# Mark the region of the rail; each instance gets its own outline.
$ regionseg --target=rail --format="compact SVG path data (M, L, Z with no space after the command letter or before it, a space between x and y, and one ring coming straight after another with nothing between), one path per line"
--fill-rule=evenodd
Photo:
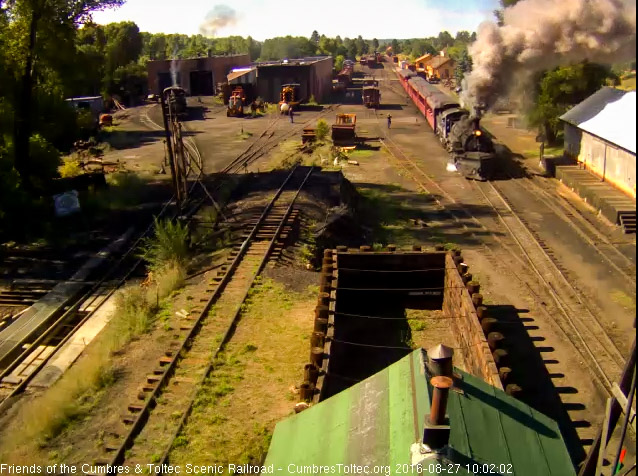
M156 401L174 375L178 365L194 346L207 317L235 275L237 270L255 239L258 233L262 234L267 232L261 230L262 226L269 218L274 207L280 199L282 194L293 178L302 168L297 166L287 176L254 225L237 252L223 277L197 317L189 331L177 347L169 351L173 358L163 368L162 374L158 376L153 388L145 397L144 403L131 414L126 434L117 446L107 446L106 451L112 450L114 454L106 461L99 461L97 465L121 466L124 462L130 449L135 445L135 440L152 416L152 410ZM292 212L294 204L314 169L310 168L303 178L294 195L287 204L286 210L274 232L268 231L271 235L268 247L261 255L259 265L254 273L250 278L245 292L237 304L236 309L226 328L222 340L194 388L177 428L164 452L163 461L167 459L174 440L185 424L192 409L199 387L214 369L214 361L231 337L233 329L237 322L242 310L242 306L256 278L260 273L268 260L275 245Z

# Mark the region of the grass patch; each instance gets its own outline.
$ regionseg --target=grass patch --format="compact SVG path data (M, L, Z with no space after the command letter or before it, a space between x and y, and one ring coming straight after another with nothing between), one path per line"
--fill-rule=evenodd
M315 128L315 132L317 140L322 141L326 140L329 134L331 129L327 121L323 119L319 119L316 124Z
M612 300L626 309L635 312L636 308L636 304L634 298L626 294L623 291L617 290L612 292L611 296Z
M82 355L55 384L39 397L28 402L23 406L13 420L19 431L14 431L11 442L0 452L0 460L19 463L32 462L33 454L74 424L82 422L100 403L105 390L117 380L112 358L114 354L123 350L130 341L150 331L158 315L169 306L170 302L166 299L175 288L183 283L180 269L165 268L161 273L156 275L152 284L144 288L135 286L120 291L115 298L115 313L105 328L87 348Z
M628 91L632 90L636 90L636 75L634 74L628 74L621 79L621 83L619 87L619 89L627 90Z
M246 140L252 137L253 135L253 133L246 131L245 131L242 129L237 135L238 140Z
M400 188L397 186L385 185L387 191L368 188L358 188L359 193L362 198L359 205L359 210L363 222L372 228L372 237L374 241L383 245L390 243L401 245L413 242L413 236L409 229L409 219L413 212L410 208L410 204L404 201L400 202L391 197L390 193Z
M119 172L112 174L107 174L106 180L109 187L105 189L96 190L82 197L82 206L87 215L95 214L139 205L142 197L149 182L149 179L132 172Z
M189 255L189 234L187 226L178 221L164 220L159 220L156 218L154 224L154 235L144 241L142 249L142 256L144 260L148 262L150 267L153 271L157 271L167 268L173 268L184 269Z
M62 178L74 177L79 175L83 173L83 171L77 158L77 157L70 156L63 159L63 164L58 169L59 173Z
M198 394L196 406L182 434L187 444L172 449L170 456L171 464L205 464L213 461L225 467L228 463L245 464L261 464L269 447L272 431L277 422L292 413L294 402L299 397L290 390L302 379L305 350L308 345L307 335L312 328L312 309L316 302L316 287L300 293L287 291L283 284L268 278L261 278L252 290L240 324L226 350L215 363L213 372Z
M548 157L549 156L562 156L564 152L564 148L561 144L560 146L546 146L544 150L544 156ZM523 156L526 158L539 158L540 151L539 147L534 149L528 149L523 152Z
M299 154L301 142L297 139L289 139L282 142L273 154L271 154L271 159L267 167L270 170L276 170L287 169L301 161L301 158Z
M375 152L371 150L358 150L356 149L352 151L348 153L347 152L348 159L353 160L359 160L369 158L373 156Z

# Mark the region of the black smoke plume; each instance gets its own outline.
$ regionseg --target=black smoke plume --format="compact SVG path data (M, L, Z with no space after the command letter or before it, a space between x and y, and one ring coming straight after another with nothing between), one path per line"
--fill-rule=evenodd
M499 97L509 95L514 85L525 86L533 74L543 70L587 60L603 64L609 64L636 59L636 0L523 0L513 6L505 9L503 27L491 22L484 22L479 26L477 40L468 48L473 61L473 71L465 78L461 100L466 107L471 109L479 105L489 108Z

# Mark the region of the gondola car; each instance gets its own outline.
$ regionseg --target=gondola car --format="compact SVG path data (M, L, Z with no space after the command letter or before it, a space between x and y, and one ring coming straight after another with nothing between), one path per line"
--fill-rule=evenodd
M479 118L471 115L469 111L461 108L457 100L448 95L422 78L412 75L410 71L400 70L398 74L404 88L416 106L423 115L435 134L450 153L455 168L467 178L489 180L493 175L495 168L495 152L493 144L490 138L480 127Z

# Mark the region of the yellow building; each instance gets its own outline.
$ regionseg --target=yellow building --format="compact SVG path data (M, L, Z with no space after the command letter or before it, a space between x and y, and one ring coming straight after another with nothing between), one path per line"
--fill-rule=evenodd
M452 58L445 56L436 56L428 61L426 68L426 72L428 77L436 77L440 79L449 79L454 77L455 62Z
M425 72L426 67L429 62L433 57L432 54L426 53L426 54L416 59L414 63L416 67L417 72L422 71L420 72Z

